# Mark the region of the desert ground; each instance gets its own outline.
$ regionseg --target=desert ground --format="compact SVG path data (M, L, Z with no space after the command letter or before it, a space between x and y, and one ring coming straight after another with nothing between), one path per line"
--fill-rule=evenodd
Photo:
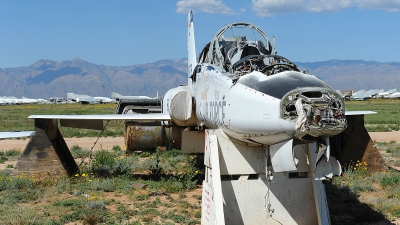
M111 150L113 146L118 145L116 146L121 146L121 149L124 145L124 138L122 137L101 137L96 144L93 150L103 149L110 150ZM25 138L27 139L12 139L0 140L0 151L4 151L12 149L19 150L24 150L24 149L27 144L29 140L29 138ZM65 140L69 148L70 148L75 145L77 145L82 148L87 149L91 149L94 145L94 144L97 139L98 138L65 138Z
M124 149L124 137L101 137L96 144L93 150L106 149L111 150L115 145L119 146ZM23 151L25 147L29 141L29 137L25 139L10 139L0 140L0 151L5 151L13 149ZM386 142L395 141L400 144L400 131L394 131L392 132L370 132L371 139L375 142ZM77 145L83 148L90 149L92 148L97 139L98 138L64 138L69 148L75 145ZM384 220L373 223L364 223L371 225L381 225L400 224L399 219L395 219L391 221ZM201 196L201 189L200 187L188 193L187 197L188 196ZM7 164L17 164L17 159L11 160ZM0 165L0 169L5 169L6 164L2 164L4 165ZM193 202L193 204L200 204L198 199L192 198L198 202ZM116 198L113 194L111 198Z
M113 146L117 145L123 148L124 144L124 137L101 137L96 144L93 150L104 149L112 149ZM29 138L24 139L12 139L0 140L0 151L4 151L12 149L23 151L28 142ZM373 141L378 142L388 142L393 141L400 142L400 131L393 131L391 132L371 132L369 133ZM83 148L90 149L93 147L94 143L98 138L64 138L69 148L75 145L77 145Z

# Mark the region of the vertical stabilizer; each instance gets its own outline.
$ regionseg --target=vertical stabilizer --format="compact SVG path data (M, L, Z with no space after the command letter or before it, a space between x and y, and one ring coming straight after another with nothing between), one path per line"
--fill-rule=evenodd
M195 41L194 32L193 15L191 10L188 15L187 27L188 29L188 41L187 45L188 55L188 83L189 87L191 86L192 82L190 77L192 74L194 69L197 64L196 60L196 56Z

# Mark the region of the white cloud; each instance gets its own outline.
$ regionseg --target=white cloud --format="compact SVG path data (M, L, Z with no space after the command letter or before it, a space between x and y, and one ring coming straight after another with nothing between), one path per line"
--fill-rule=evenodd
M302 11L303 0L252 0L252 8L256 13L258 16L265 17L272 16L276 14L287 13L298 11Z
M295 12L299 11L322 12L333 12L352 7L356 7L362 9L367 9L371 10L376 9L380 9L388 11L400 11L400 0L335 0L252 0L252 8L258 16L265 17L272 16L278 14Z
M380 9L392 12L400 11L400 0L359 0L354 2L358 3L357 4L357 6L360 8L373 10L371 9Z
M309 1L306 1L304 9L305 10L313 12L330 12L339 11L343 9L351 7L351 0L313 0Z
M177 10L176 8L176 13L183 13L185 14L189 12L189 10L197 11L201 11L206 13L215 14L235 14L235 11L225 5L222 1L218 0L181 0L176 3Z

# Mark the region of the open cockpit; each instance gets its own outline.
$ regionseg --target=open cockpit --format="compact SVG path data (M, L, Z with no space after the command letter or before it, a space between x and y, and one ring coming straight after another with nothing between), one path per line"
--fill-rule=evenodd
M226 26L219 30L210 43L205 46L199 57L199 63L209 63L219 67L220 71L227 73L232 77L236 77L255 71L263 72L266 75L271 75L285 71L298 71L297 66L285 58L277 55L274 38L273 44L266 34L260 29L252 24L240 22L241 23L233 23Z

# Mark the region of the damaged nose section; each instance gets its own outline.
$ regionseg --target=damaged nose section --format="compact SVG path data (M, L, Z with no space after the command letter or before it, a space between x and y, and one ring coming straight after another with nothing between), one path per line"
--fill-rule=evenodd
M307 141L316 141L318 137L324 136L325 137L333 136L340 133L346 128L347 124L345 116L344 102L340 95L333 90L326 88L301 88L288 92L282 99L282 118L291 122L296 122L296 127L295 137Z

